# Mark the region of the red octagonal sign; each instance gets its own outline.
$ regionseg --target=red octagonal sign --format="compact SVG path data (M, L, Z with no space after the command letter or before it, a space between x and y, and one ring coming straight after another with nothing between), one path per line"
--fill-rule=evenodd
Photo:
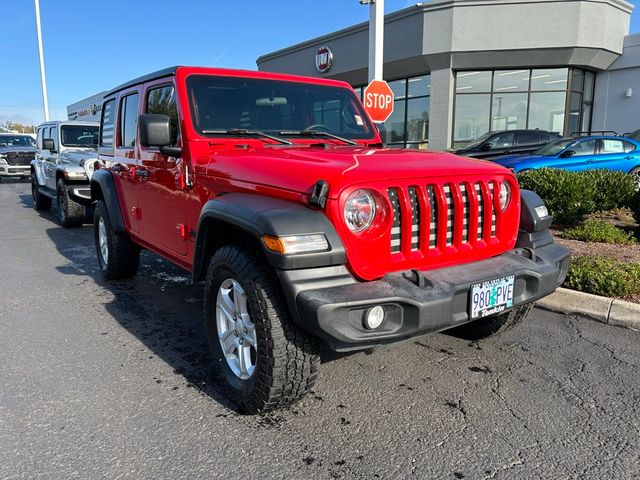
M372 120L379 123L386 121L393 111L394 103L394 95L387 82L380 80L373 80L366 88L364 91L364 106Z

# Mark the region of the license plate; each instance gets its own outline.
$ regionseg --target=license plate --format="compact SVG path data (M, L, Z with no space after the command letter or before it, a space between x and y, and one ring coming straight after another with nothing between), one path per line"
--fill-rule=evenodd
M473 284L471 287L470 307L472 320L501 313L513 307L514 279L514 275Z

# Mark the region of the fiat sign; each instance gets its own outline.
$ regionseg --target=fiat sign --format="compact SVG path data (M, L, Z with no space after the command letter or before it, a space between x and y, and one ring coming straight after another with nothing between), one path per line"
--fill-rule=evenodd
M394 103L394 95L387 82L380 80L374 80L365 88L363 97L365 109L374 122L379 123L386 121L393 111Z
M328 71L331 67L333 62L333 56L332 52L329 47L323 46L318 49L315 59L316 68L320 73L324 73Z

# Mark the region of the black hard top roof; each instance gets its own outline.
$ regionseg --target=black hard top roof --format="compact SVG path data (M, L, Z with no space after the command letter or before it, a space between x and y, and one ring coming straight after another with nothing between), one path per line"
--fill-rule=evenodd
M126 88L143 83L156 79L168 76L174 75L179 67L180 66L173 66L150 73L136 78L120 85L111 90L105 95L105 99L110 96Z

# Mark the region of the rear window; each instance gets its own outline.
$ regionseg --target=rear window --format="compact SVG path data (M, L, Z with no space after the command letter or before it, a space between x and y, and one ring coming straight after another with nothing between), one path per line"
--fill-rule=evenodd
M104 104L102 112L101 131L100 146L104 146L109 147L113 146L115 119L115 109L116 103L115 99L111 99Z

